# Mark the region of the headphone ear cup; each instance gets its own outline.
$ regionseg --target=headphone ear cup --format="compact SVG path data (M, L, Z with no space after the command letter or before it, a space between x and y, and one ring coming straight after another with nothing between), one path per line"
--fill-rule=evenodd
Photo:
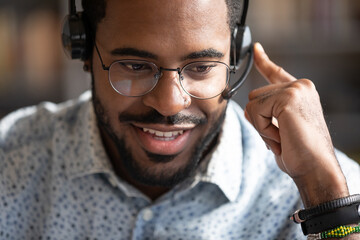
M85 27L84 23L82 19L81 13L77 13L73 15L67 15L64 21L62 35L62 42L64 49L68 56L73 59L77 59L86 60L88 56L87 55L87 36Z
M230 55L230 62L231 66L236 72L233 78L236 78L236 82L230 86L221 94L224 99L229 99L235 94L246 79L250 71L253 64L253 46L251 36L250 28L247 26L241 26L239 23L234 30L232 34L231 46ZM244 68L244 72L239 77L239 69L242 62L247 56L247 61ZM233 58L236 57L236 60Z
M232 37L231 48L230 52L231 60L231 64L236 66L236 69L240 66L241 62L246 56L250 49L252 45L252 39L250 29L248 26L245 26L237 25L233 32ZM236 62L236 64L234 61L233 50L235 46Z
M243 31L243 35L242 37L240 53L238 58L239 60L243 60L246 56L252 46L252 40L250 28L247 26L245 26Z

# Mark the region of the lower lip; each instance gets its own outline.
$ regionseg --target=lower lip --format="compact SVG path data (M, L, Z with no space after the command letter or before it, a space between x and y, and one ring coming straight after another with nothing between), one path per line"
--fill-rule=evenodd
M185 149L187 143L190 135L191 130L187 130L182 134L177 136L175 139L171 140L160 140L160 138L155 136L154 134L151 134L147 132L146 133L141 129L137 127L134 127L137 133L137 135L142 145L147 151L155 154L166 155L172 155L177 154Z

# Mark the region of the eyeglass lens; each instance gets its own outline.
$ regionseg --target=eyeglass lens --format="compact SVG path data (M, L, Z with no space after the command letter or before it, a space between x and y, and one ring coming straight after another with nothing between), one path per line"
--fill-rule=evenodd
M121 60L111 64L109 71L109 79L112 86L118 93L127 96L141 96L151 91L156 85L161 75L159 68L154 64L150 62L138 60ZM196 98L204 99L214 97L218 95L226 88L229 77L229 68L225 63L219 62L206 61L202 62L194 62L184 66L181 71L180 83L183 89L190 95Z

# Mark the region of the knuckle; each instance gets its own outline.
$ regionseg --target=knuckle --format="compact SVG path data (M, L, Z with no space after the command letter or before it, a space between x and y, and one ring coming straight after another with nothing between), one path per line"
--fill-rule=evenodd
M311 80L307 79L299 79L298 82L299 82L304 86L309 89L311 89L315 90L315 85Z
M291 87L287 88L285 92L285 95L286 93L288 103L294 103L302 100L303 95L301 89L302 91L302 85L300 83L296 82L295 81L292 85L291 83Z
M314 84L311 80L307 79L300 79L296 81L291 83L289 88L288 89L293 92L291 92L292 98L297 99L303 99L305 95L306 96L309 97L314 96L318 96L318 94Z
M315 90L315 86L313 82L311 80L307 79L298 79L290 84L289 87L292 88L302 91L305 90Z
M286 92L287 95L289 99L295 99L299 98L300 94L300 90L299 92L298 88L288 88Z
M256 95L254 91L255 90L251 91L250 91L248 95L248 99L251 100L256 97Z
M287 104L286 104L289 108L289 109L293 110L294 106L302 106L306 105L309 106L313 103L317 101L319 99L317 91L315 90L315 86L312 81L311 81L307 79L300 79L294 82L293 82L286 88L285 93L285 97Z
M301 83L302 82L298 80L293 82L290 84L290 89L296 90L297 91L302 90L304 89L304 85Z

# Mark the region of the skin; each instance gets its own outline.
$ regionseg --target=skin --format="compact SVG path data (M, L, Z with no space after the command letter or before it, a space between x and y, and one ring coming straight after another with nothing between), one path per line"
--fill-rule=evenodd
M297 79L275 64L270 60L259 43L254 46L255 53L254 60L258 70L268 82L267 86L249 92L249 102L246 107L245 116L257 130L270 150L275 154L278 166L293 179L297 186L305 206L307 207L349 195L345 178L335 156L330 136L323 115L319 96L313 83L307 79Z
M321 203L344 197L349 195L345 178L335 156L331 139L323 115L319 96L313 83L307 79L297 79L270 60L259 43L254 45L254 59L256 67L270 85L249 92L249 101L245 109L245 116L257 130L267 146L274 154L279 168L290 176L296 184L306 209ZM360 238L359 234L353 234L341 239L355 240Z
M264 52L260 44L256 44L254 57L257 69L270 84L249 93L249 102L246 107L246 118L252 123L276 158L278 166L291 177L297 185L305 206L307 207L348 195L346 181L335 157L329 133L325 123L318 94L314 86L310 80L295 78L271 61ZM169 68L181 67L193 60L217 60L228 63L230 46L230 33L226 18L226 6L224 2L215 0L203 1L186 0L162 1L124 1L108 0L105 18L99 23L96 35L96 41L106 66L119 59L132 58L152 61L158 66ZM108 82L108 73L102 69L99 59L94 50L91 63L96 94L104 109L105 118L118 138L126 139L126 146L130 151L138 165L150 170L155 174L171 175L187 165L196 145L212 128L224 111L227 103L221 96L207 100L193 99L182 90L176 72L165 72L154 90L143 97L132 98L122 96L114 91ZM175 129L191 129L185 145L177 152L172 160L162 163L152 161L145 151L133 127L147 127L163 131ZM149 185L138 181L128 174L123 165L115 143L103 126L99 126L105 147L118 175L153 199L168 191L168 187ZM137 117L154 110L165 117L181 114L206 119L206 124L185 124L146 123L119 121L119 116L129 114ZM130 47L155 54L157 58L151 58L125 55L121 56L110 54L115 48ZM222 53L223 57L202 57L198 59L183 59L186 55L212 48Z
M126 140L126 148L130 151L134 161L144 169L148 169L155 177L161 175L167 176L173 175L188 164L198 142L211 132L213 127L225 110L227 102L219 96L208 100L199 100L192 98L184 92L180 85L177 72L165 72L154 90L142 97L124 97L113 90L108 81L108 72L103 70L98 56L95 51L92 60L92 69L94 80L94 87L97 97L104 109L105 118L113 130L117 138ZM158 66L169 68L181 67L190 62L202 60L217 60L229 64L230 38L230 32L226 19L226 3L221 1L121 1L109 0L107 5L105 18L99 23L96 36L96 42L106 67L118 59L141 59L153 62ZM162 150L145 148L139 137L136 127L146 127L160 131L187 130L186 142L180 150L175 152L166 152L166 146ZM109 133L104 127L100 126L105 147L118 175L126 180L153 199L167 191L169 187L151 186L130 176L125 168L117 147ZM183 123L174 124L158 123L148 123L133 121L119 121L119 116L129 115L136 116L142 116L155 110L164 117L180 114L206 120L205 124ZM131 55L114 55L112 51L120 48L132 48L150 53L156 57L142 57ZM144 150L157 154L168 155L175 155L171 161L161 163L152 161ZM206 56L184 59L190 55L207 49L213 49L221 53L222 57ZM209 12L217 13L209 15Z

